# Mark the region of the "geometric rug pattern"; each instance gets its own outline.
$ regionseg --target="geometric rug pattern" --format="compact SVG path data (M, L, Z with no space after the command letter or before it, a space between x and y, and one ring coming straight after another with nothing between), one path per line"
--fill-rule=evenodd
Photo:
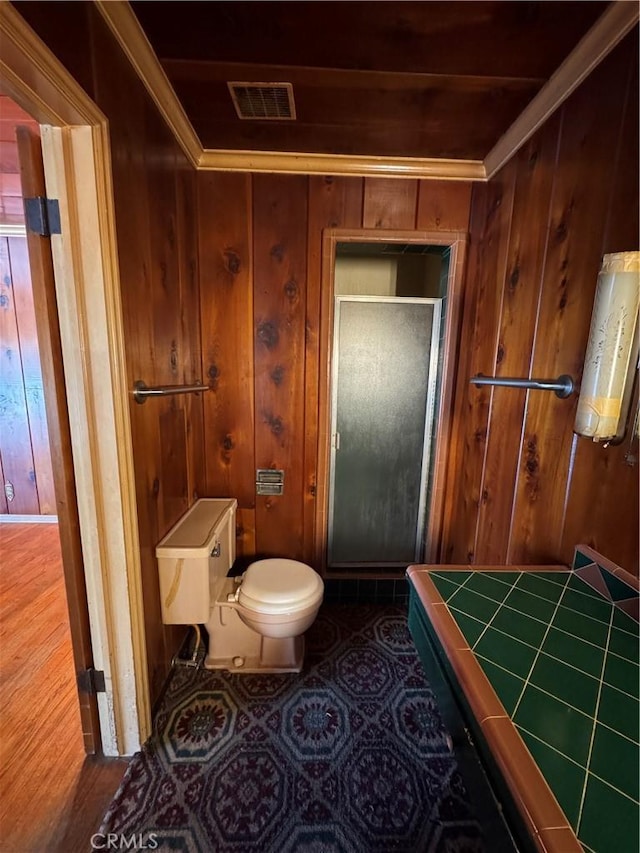
M136 838L139 847L189 853L250 853L366 853L372 851L484 852L481 828L473 813L443 723L407 627L406 609L398 606L325 604L306 637L305 667L300 674L243 675L175 667L156 716L153 736L133 758L99 831Z

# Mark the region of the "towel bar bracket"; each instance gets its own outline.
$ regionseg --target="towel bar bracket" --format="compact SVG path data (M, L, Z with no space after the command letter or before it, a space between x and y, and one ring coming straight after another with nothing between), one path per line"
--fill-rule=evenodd
M564 398L568 397L573 393L574 387L573 379L569 375L565 374L560 375L557 379L535 379L503 377L490 377L479 374L470 379L470 383L480 386L491 386L512 387L537 390L547 390L554 391L559 398Z

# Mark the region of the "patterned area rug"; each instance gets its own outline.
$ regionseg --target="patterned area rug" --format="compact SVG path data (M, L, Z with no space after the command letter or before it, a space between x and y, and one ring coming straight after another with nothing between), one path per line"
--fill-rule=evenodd
M156 719L154 736L134 758L99 830L153 840L155 849L207 853L230 851L270 853L366 853L370 851L484 851L480 826L475 819L431 691L407 629L406 610L397 606L325 605L307 635L306 665L300 675L239 675L176 667Z

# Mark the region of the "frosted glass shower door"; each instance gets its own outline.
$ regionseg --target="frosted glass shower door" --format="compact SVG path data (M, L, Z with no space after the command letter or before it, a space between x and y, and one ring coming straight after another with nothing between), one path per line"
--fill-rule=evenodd
M332 384L332 438L330 480L328 562L330 566L367 565L403 565L420 559L425 523L426 492L437 374L440 300L428 299L349 297L336 298Z

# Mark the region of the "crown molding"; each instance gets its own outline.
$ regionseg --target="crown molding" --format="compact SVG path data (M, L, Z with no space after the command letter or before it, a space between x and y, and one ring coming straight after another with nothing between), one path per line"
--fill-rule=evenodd
M335 155L297 152L237 151L204 149L198 165L201 170L213 170L333 175L348 176L408 178L473 181L484 181L486 177L483 161L424 158L409 158L354 155Z
M633 27L639 21L639 4L633 0L618 0L610 5L515 121L487 155L484 161L487 181L495 174L560 106Z
M204 149L153 49L145 35L127 0L95 0L95 4L164 118L178 143L192 164L196 169L253 172L272 172L298 174L319 174L484 181L486 177L483 161L427 158L407 158L349 155L330 155L311 153Z
M187 157L194 167L198 167L203 150L199 139L144 32L135 16L129 3L124 0L95 0L95 5L128 58Z

